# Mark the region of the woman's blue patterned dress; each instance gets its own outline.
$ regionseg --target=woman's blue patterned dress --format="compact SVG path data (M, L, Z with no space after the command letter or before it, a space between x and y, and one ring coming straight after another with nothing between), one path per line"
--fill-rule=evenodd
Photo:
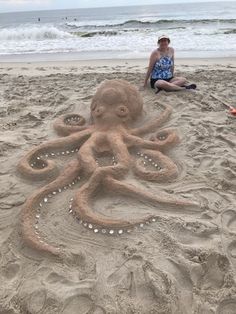
M152 71L151 76L152 79L164 79L162 80L171 79L173 76L172 70L173 64L173 58L169 56L162 56L155 64Z

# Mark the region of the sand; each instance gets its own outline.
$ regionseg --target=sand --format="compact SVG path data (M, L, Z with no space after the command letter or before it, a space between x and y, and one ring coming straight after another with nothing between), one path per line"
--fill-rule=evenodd
M222 101L236 107L235 77L236 61L232 59L177 60L176 75L182 75L198 85L198 90L154 94L150 88L142 92L145 109L145 121L161 112L158 103L166 103L172 106L173 114L165 126L175 128L182 141L167 154L178 164L180 174L172 183L153 183L132 178L133 183L154 193L161 191L197 200L201 203L202 211L197 213L182 210L164 211L130 198L119 196L102 195L95 203L96 209L112 217L128 215L136 219L151 210L159 215L157 222L138 229L131 233L116 238L92 233L81 226L68 213L68 202L78 186L53 198L44 209L39 226L46 238L64 248L68 254L62 259L46 256L26 246L22 240L19 228L21 208L27 197L46 182L31 182L18 175L16 168L19 159L33 146L57 137L52 128L54 119L64 113L76 112L88 119L90 102L98 84L105 79L118 78L125 79L138 86L142 84L147 60L110 60L74 62L6 63L0 64L0 203L0 314L57 313L70 314L158 314L162 313L185 314L236 314L236 163L235 159L236 147L235 127L236 117L229 114ZM58 158L59 165L66 164L71 158Z

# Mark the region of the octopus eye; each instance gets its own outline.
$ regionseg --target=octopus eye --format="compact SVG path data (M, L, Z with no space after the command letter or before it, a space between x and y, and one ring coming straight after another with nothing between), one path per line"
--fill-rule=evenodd
M119 106L116 110L116 114L120 117L126 117L128 115L129 111L127 107L125 106Z
M105 107L104 106L100 106L96 108L95 107L94 114L96 117L100 117L105 111Z

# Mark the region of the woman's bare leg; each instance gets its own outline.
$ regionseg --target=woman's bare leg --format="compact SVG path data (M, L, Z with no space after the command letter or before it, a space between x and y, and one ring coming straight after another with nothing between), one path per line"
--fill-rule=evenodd
M159 89L162 89L168 91L178 91L183 90L186 88L184 87L178 86L174 83L169 82L162 80L158 80L155 84L154 86Z
M182 87L186 85L187 81L187 79L183 77L174 77L174 78L170 80L170 83L174 84L178 86L181 86Z

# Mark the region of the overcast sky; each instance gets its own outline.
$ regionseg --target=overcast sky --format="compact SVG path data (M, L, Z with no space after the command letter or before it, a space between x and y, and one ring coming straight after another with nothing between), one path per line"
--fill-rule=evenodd
M112 6L135 5L144 5L153 4L168 3L191 2L206 2L210 1L212 2L223 1L221 0L210 0L206 1L202 0L0 0L0 12L15 11L21 11L51 9L57 9L76 8L97 7ZM235 2L236 0L231 0Z

